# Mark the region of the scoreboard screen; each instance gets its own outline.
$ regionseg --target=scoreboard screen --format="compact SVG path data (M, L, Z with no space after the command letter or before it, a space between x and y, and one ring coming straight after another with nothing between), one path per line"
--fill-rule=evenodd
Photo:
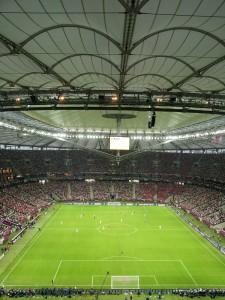
M130 138L128 137L124 137L117 136L113 137L110 137L110 150L129 150L130 144Z

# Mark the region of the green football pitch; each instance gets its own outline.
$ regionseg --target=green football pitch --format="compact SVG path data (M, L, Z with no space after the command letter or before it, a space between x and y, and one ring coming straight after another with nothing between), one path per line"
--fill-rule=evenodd
M225 256L223 255L176 214L170 207L146 206L109 206L105 205L95 206L88 205L80 206L62 204L57 206L51 216L40 231L35 227L36 233L24 249L14 259L10 265L0 276L0 283L6 287L44 287L51 286L53 281L54 286L61 287L92 288L120 288L128 289L137 288L145 289L178 288L225 288Z

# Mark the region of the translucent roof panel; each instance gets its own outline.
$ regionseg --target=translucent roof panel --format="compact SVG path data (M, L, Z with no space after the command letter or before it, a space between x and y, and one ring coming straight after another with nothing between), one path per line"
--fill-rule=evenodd
M55 99L62 89L67 88L80 93L77 99L87 99L92 96L96 99L105 91L117 95L126 102L126 94L145 91L157 95L162 92L186 94L193 93L204 95L216 95L225 102L225 0L172 0L75 0L0 0L0 99L2 107L9 99L13 101L18 97L12 91L18 91L20 96L25 98L36 93L42 100L46 94L49 99ZM100 106L94 111L54 111L54 104L51 112L43 109L35 112L15 113L21 123L37 126L36 119L48 130L70 128L86 130L97 128L111 130L119 129L114 118L104 118ZM156 131L193 130L195 124L203 131L203 123L218 116L164 112L157 115ZM131 114L137 113L135 118L121 121L121 129L127 132L138 130L146 131L146 122L150 113L133 110ZM93 147L99 143L86 142L85 145ZM4 118L4 114L0 110L0 118ZM56 141L54 145L64 143Z

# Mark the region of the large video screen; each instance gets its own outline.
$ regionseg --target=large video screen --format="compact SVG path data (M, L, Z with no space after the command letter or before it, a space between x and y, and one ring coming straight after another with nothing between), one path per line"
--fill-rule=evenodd
M110 150L129 150L130 144L130 138L128 137L124 137L117 136L113 137L110 137Z

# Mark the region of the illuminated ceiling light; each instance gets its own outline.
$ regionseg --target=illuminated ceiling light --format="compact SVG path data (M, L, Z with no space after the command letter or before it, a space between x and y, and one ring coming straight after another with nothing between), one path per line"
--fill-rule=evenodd
M61 94L58 98L58 99L60 102L65 100L65 97L62 95Z
M118 99L118 97L117 96L113 96L111 97L112 101L117 101Z

